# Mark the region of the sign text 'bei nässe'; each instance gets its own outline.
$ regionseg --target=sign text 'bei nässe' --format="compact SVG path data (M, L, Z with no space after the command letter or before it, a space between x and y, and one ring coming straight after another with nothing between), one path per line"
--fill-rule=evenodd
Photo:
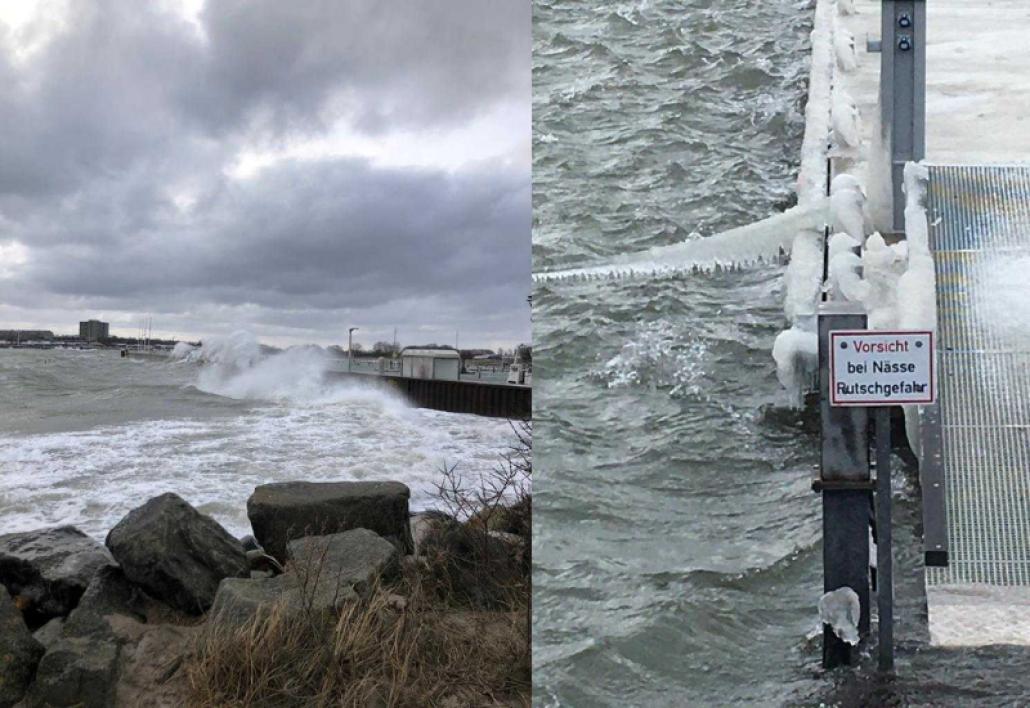
M830 331L830 397L832 406L878 406L908 404L928 404L935 402L936 386L934 363L934 337L931 331L877 331L873 330L843 331Z

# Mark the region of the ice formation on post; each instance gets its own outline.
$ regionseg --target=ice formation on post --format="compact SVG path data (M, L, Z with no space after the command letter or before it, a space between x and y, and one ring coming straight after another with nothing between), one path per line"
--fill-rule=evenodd
M821 622L830 626L835 634L843 641L852 645L857 645L859 638L858 626L861 613L860 602L857 594L852 588L845 586L826 593L818 601L818 609Z
M854 176L845 173L837 175L831 183L831 204L832 228L834 232L843 232L857 240L859 244L863 243L867 232L866 220L864 210L866 202L866 195L861 185Z
M906 196L905 221L907 251L907 267L898 282L897 291L899 327L936 331L936 283L934 263L929 247L928 223L925 208L925 186L928 179L928 171L923 163L907 163L904 169L904 184Z
M867 296L868 284L863 281L859 273L863 261L856 251L860 248L860 242L853 237L846 233L836 233L830 238L828 258L828 278L827 289L830 299L855 301L862 300Z
M904 169L904 187L906 196L905 223L907 246L907 266L897 283L898 327L909 329L937 330L936 303L936 278L934 262L929 247L929 234L925 203L925 195L928 171L923 163L907 163ZM918 459L922 461L921 437L919 433L919 406L905 405L904 410L906 434Z
M889 246L878 232L867 238L862 257L863 281L867 285L865 295L862 299L868 316L867 328L883 330L892 329L898 327L897 300L898 283L904 269L908 246L903 242Z
M854 154L861 144L861 132L859 115L857 107L853 99L844 88L836 86L833 92L832 115L833 141L835 149L841 153Z
M843 26L838 17L834 22L834 45L838 67L843 71L848 72L854 71L857 67L858 63L854 36Z
M818 354L818 339L815 332L807 331L795 327L779 333L774 343L772 355L777 367L777 377L781 384L788 392L799 393L806 382L800 378L801 374L797 365L798 360L809 361L816 361Z

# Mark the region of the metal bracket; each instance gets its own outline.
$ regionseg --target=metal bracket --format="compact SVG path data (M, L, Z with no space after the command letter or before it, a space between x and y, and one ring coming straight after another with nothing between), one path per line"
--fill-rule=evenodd
M924 554L925 565L933 567L947 567L949 563L949 544L947 524L946 494L943 465L942 432L940 418L940 402L933 405L922 408L920 419L920 446L921 450L920 469L920 479L922 495L922 511Z
M880 53L882 50L882 41L878 38L875 39L871 38L867 38L866 45L866 49L867 53Z
M817 478L812 481L811 487L814 492L833 491L845 490L852 491L872 491L876 489L876 484L875 480L825 480Z
M906 162L923 160L925 153L925 74L926 52L926 0L883 0L881 10L881 74L880 78L881 124L885 144L889 145L893 202L892 225L895 231L904 231L903 167Z

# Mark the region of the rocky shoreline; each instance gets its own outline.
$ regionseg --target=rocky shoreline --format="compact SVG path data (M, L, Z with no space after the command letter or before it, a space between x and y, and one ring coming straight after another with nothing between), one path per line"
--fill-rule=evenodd
M254 534L239 540L172 492L151 499L131 511L110 530L103 545L71 526L0 535L0 650L0 707L41 708L45 706L166 706L187 704L190 688L183 664L202 632L230 631L272 612L335 617L344 607L361 602L383 581L399 576L406 565L424 563L421 550L446 547L449 553L468 554L468 539L457 531L467 527L439 511L410 516L408 487L397 482L288 483L259 486L246 506ZM525 565L525 540L513 534L483 529L497 563L518 574ZM402 613L408 600L391 594L391 606Z

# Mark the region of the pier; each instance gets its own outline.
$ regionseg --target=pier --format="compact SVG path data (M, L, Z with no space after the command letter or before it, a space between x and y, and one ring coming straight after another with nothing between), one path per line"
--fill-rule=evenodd
M448 412L514 419L530 419L532 414L532 390L530 386L470 380L436 380L385 374L381 375L366 373L331 371L326 374L333 379L387 386L402 395L415 406Z
M414 406L448 412L522 420L529 420L532 415L532 386L506 383L500 376L487 377L462 374L459 380L433 379L401 376L396 370L379 372L368 366L348 372L344 361L336 368L331 368L324 374L328 379L369 385L382 386L400 394ZM168 359L168 351L139 351L122 349L122 358L164 361Z
M983 311L994 269L1006 259L1030 259L1030 166L930 165L927 196L930 242L936 266L938 326L943 377L939 417L930 424L939 428L942 446L950 562L947 567L926 569L932 637L943 643L968 643L971 624L987 641L1030 644L1030 609L1024 593L1006 588L1030 588L1030 351L1002 335L995 317ZM980 600L973 616L969 595Z
M1001 334L998 316L985 308L999 265L1030 257L1030 164L1030 133L1023 125L1030 102L1030 44L1024 40L1030 25L1030 6L1020 0L971 3L958 0L821 0L817 1L805 153L799 178L799 198L831 193L830 182L839 175L855 176L867 193L866 228L855 239L861 245L875 228L888 244L904 244L905 261L889 316L843 298L831 288L815 294L811 315L821 322L816 335L823 353L829 329L870 318L861 326L881 330L884 319L901 329L933 331L937 339L938 399L934 405L904 406L908 444L919 460L928 636L935 645L1030 644L1030 347ZM820 396L823 409L823 466L815 487L824 495L826 591L847 584L859 595L863 613L860 631L869 631L870 580L858 555L843 553L839 538L865 548L857 530L869 524L869 504L889 458L873 465L867 413L848 408L829 413L825 378ZM828 634L824 666L850 663L846 648ZM816 281L799 257L799 239L794 242L793 289ZM828 227L822 235L823 280L832 279L830 236L841 229ZM911 608L915 597L897 600Z

